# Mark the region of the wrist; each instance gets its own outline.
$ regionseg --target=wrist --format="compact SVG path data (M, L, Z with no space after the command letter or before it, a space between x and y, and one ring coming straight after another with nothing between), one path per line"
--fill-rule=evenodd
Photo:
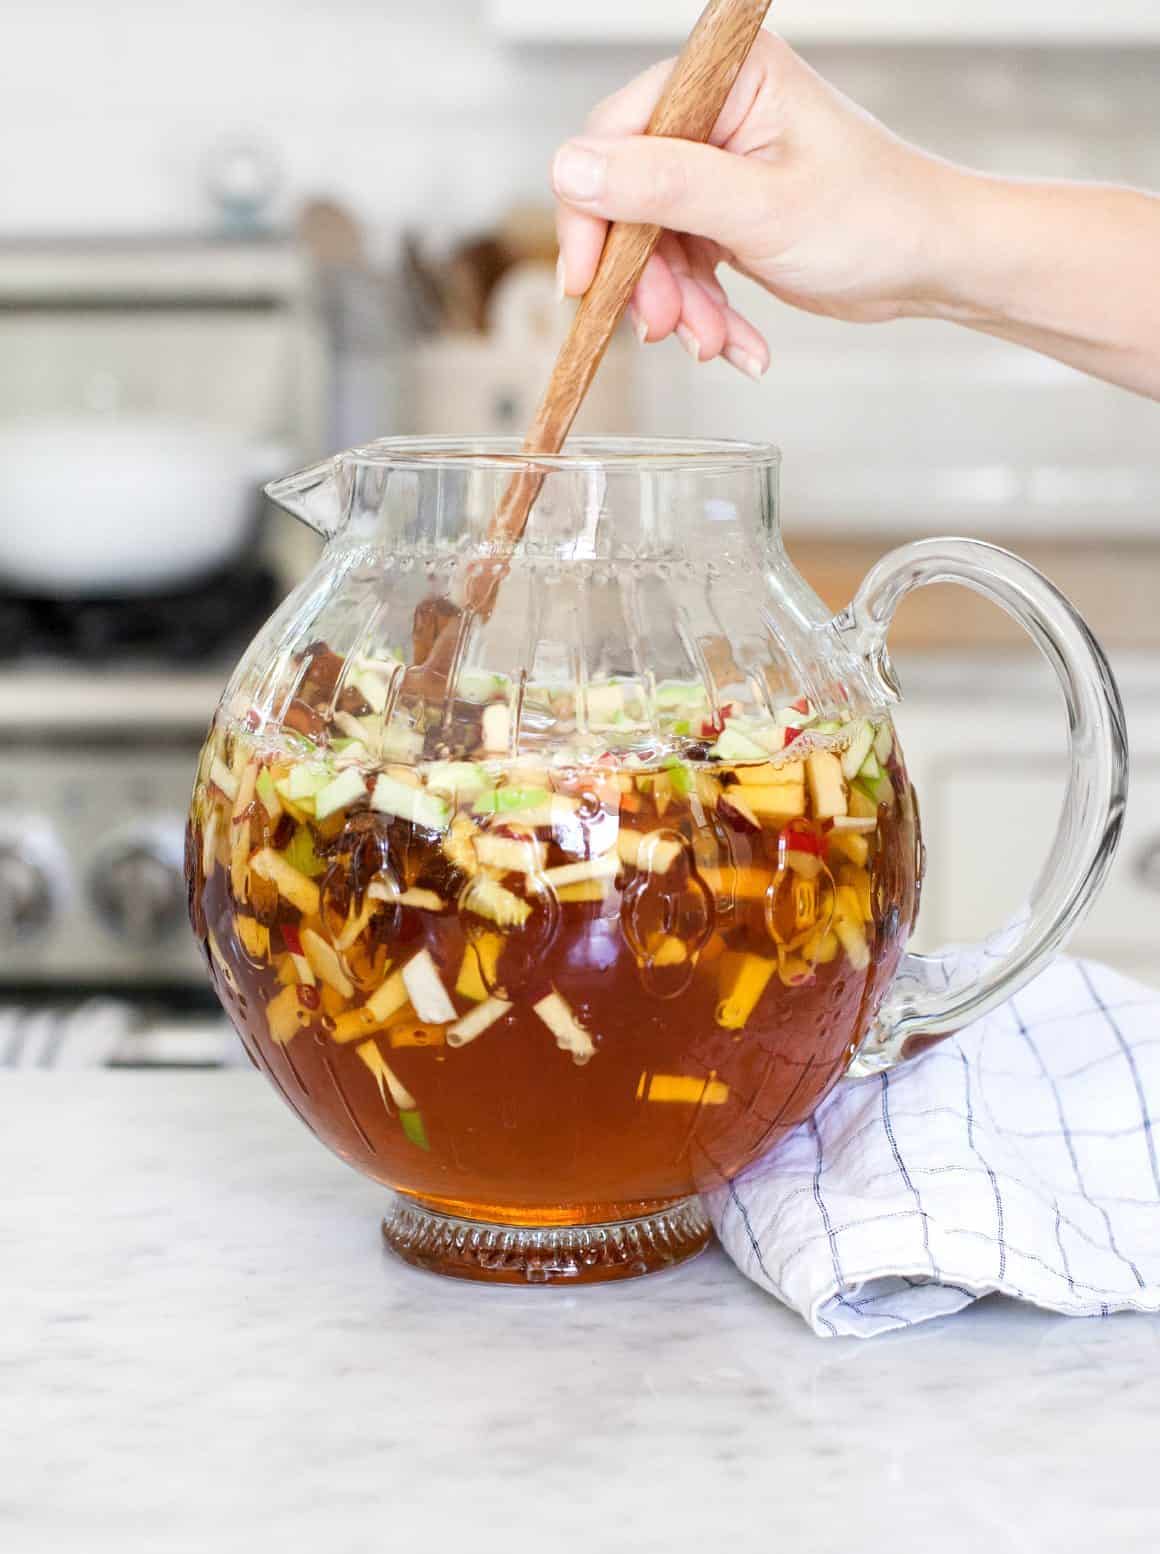
M919 282L905 304L908 316L941 319L975 327L993 326L1006 318L1017 283L1019 235L1015 229L1016 214L1011 208L1011 185L1005 180L984 175L938 159L928 157L922 198L924 238Z

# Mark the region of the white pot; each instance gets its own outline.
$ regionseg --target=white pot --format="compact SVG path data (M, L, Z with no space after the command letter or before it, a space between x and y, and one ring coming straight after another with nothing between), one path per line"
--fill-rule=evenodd
M206 423L142 416L89 416L14 420L0 427L0 586L53 597L136 595L181 586L224 565L250 541L259 482L289 463L287 449L251 449L224 429Z

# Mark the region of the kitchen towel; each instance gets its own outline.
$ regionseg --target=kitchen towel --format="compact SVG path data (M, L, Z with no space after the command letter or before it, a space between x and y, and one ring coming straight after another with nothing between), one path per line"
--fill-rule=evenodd
M1059 1313L1087 1316L1160 1309L1160 995L1096 963L1063 959L994 1012L895 1072L839 1085L810 1121L784 1141L775 1154L706 1198L721 1243L744 1273L802 1315L818 1335L867 1337L956 1312L986 1294L1001 1293Z

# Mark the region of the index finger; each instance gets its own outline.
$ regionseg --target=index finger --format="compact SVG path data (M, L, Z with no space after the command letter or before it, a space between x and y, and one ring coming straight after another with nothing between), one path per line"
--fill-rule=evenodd
M658 62L592 109L582 133L596 137L636 136L645 131L677 60L672 57ZM557 201L556 222L560 256L560 279L565 295L581 296L593 281L606 236L608 222ZM730 92L710 139L711 144L725 147L744 122L766 78L767 70L760 48L747 58Z
M654 65L616 92L599 103L588 116L583 133L591 135L612 136L639 134L645 129L676 61L670 58ZM606 236L608 222L556 201L556 223L560 260L560 277L565 295L579 296L586 292L594 277Z

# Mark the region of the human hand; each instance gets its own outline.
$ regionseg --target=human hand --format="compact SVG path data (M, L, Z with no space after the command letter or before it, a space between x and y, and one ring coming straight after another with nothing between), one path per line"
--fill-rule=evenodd
M755 379L769 367L769 348L761 332L731 307L716 272L722 262L751 277L786 303L816 313L866 323L928 310L939 291L940 247L955 208L955 185L968 175L900 140L823 80L777 36L763 31L738 77L708 145L643 135L673 62L659 63L593 110L582 137L564 143L553 161L562 288L567 295L582 296L593 279L609 219L661 225L666 230L633 295L633 322L641 342L660 340L675 332L693 358L702 362L721 355Z

